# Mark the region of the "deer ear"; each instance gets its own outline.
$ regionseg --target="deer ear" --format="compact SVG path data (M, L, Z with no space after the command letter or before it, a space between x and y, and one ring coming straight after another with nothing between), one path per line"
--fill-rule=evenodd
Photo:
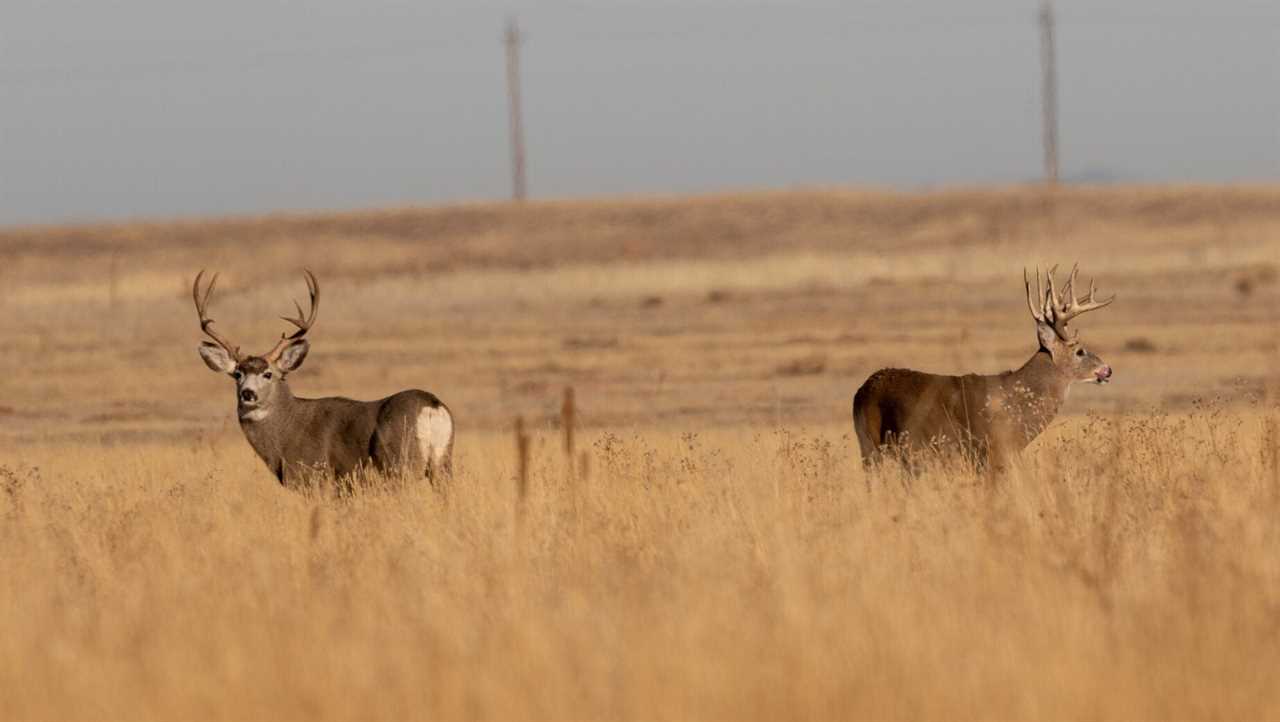
M309 342L305 339L300 339L291 343L282 350L277 361L277 366L282 372L287 373L292 372L301 366L309 350Z
M1051 325L1050 324L1036 322L1037 335L1041 349L1048 351L1056 360L1065 346Z
M213 371L230 374L235 370L236 364L226 350L215 344L203 341L199 349L199 354L207 366Z

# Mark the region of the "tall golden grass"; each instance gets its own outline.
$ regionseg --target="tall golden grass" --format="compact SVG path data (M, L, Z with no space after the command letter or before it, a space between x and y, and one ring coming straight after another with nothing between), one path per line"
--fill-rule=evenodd
M0 718L774 719L778 718L979 719L1271 718L1280 713L1276 632L1280 611L1280 481L1276 412L1260 410L1078 419L1058 427L1025 466L994 482L942 467L910 479L889 470L866 478L842 429L587 434L594 473L582 489L569 489L555 429L532 433L530 478L522 523L516 524L515 456L509 434L488 433L460 444L459 472L448 495L427 487L365 488L344 499L286 492L263 482L254 461L217 446L92 447L52 457L38 468L8 463L0 472L0 675Z
M0 719L832 719L1280 718L1280 647L1280 418L1275 334L1280 328L1280 190L1270 188L1114 188L1041 193L1023 188L915 194L821 191L683 199L534 203L239 220L0 230ZM918 477L863 473L849 421L852 391L878 366L904 365L937 372L995 372L1020 364L1035 347L1019 278L1022 266L1078 260L1118 302L1082 326L1083 339L1116 369L1115 384L1074 390L1061 417L1007 476L989 480L940 462ZM253 352L275 340L304 265L318 273L325 296L307 365L290 380L299 395L374 398L412 385L439 393L458 417L456 476L450 486L375 484L346 496L281 490L235 429L230 383L201 365L189 282L201 266L224 272L211 312L224 333Z

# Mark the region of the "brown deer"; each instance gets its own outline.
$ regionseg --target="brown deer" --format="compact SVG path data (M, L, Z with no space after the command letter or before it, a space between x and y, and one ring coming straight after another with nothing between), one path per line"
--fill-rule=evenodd
M216 273L201 295L202 270L194 281L192 294L202 331L216 343L202 342L198 353L210 369L230 375L236 383L238 421L247 441L284 486L297 487L319 475L342 479L363 466L371 466L387 474L406 469L435 481L450 475L454 425L450 410L433 394L419 390L406 390L377 401L359 401L336 397L312 399L294 397L286 378L300 367L310 348L306 336L317 316L319 295L318 283L311 271L304 271L310 295L310 311L305 317L296 301L297 318L281 317L296 327L294 334L284 334L272 349L262 356L246 355L212 329L214 321L207 315L207 305L217 280Z
M1039 348L1021 368L994 375L947 376L895 368L876 370L859 389L853 398L853 420L865 466L872 466L888 452L913 466L910 457L923 450L958 453L979 468L998 468L1022 450L1048 426L1066 399L1073 382L1108 383L1113 369L1081 344L1076 333L1069 332L1067 322L1084 313L1107 306L1115 297L1097 301L1092 280L1087 298L1076 299L1075 289L1078 267L1074 267L1060 295L1055 288L1055 266L1046 275L1049 289L1043 290L1038 268L1034 293L1024 270L1028 306L1035 321Z

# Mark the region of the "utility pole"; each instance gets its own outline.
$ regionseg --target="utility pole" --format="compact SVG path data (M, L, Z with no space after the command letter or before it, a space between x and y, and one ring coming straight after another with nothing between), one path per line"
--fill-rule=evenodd
M1041 42L1043 141L1045 183L1051 187L1058 185L1059 175L1058 134L1058 111L1054 16L1051 0L1043 0L1039 15Z
M518 201L525 200L527 192L525 166L525 155L521 100L519 69L519 56L520 34L515 18L510 18L505 33L507 84L509 103L510 140L512 159L512 199Z

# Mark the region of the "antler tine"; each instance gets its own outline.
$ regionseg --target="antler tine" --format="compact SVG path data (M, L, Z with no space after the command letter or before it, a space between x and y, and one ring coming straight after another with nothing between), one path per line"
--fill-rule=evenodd
M294 339L306 333L314 322L318 311L318 300L319 292L318 283L312 273L308 270L304 270L304 276L307 283L310 299L309 303L310 311L305 320L299 303L295 300L293 301L298 314L298 319L283 318L296 326L300 329L293 335Z
M1047 288L1045 292L1044 298L1045 316L1051 324L1057 316L1059 295L1056 285L1056 277L1057 263L1050 267L1046 273Z
M1034 320L1041 323L1046 322L1042 302L1043 294L1041 290L1040 275L1038 267L1036 269L1036 277L1037 283L1035 296L1033 296L1027 270L1024 266L1024 282L1027 298L1027 304L1030 312ZM1037 309L1037 304L1041 305Z
M297 314L297 318L292 318L285 316L280 316L281 320L287 321L301 330L305 330L306 326L306 322L304 319L304 315L297 300L293 300Z
M201 298L200 285L205 269L201 269L194 281L192 293L193 301L197 311L202 331L212 339L232 356L237 362L241 360L239 347L232 344L214 331L211 327L215 321L207 316L207 305L219 277L216 271Z
M281 338L273 348L263 357L269 361L274 362L286 346L292 341L303 338L315 322L318 312L319 286L314 274L308 270L304 270L304 275L308 288L310 299L310 311L305 316L297 300L293 301L298 314L297 318L284 316L280 318L292 324L298 328L293 334L282 333Z
M1037 301L1040 305L1040 314L1042 318L1046 317L1047 307L1045 303L1045 293L1042 287L1041 276L1038 264L1036 268L1037 292Z
M1075 284L1078 273L1078 263L1074 263L1066 284L1063 289L1063 299L1070 299L1074 304L1075 294Z
M308 327L313 323L318 312L319 288L318 281L309 269L304 269L304 275L308 283L308 288L310 297L311 313L308 322Z
M217 278L216 272L207 289L203 302L199 292L199 286L206 269L201 269L193 282L192 297L199 316L203 319L204 315L204 303L207 302L208 296L216 282Z
M1108 305L1115 300L1116 296L1115 293L1105 299L1100 301L1095 301L1096 289L1094 279L1090 278L1090 290L1088 298L1086 300L1086 304L1096 308L1100 308Z
M202 269L198 274L193 283L192 294L194 304L202 321L205 319L205 308L210 295L218 277L216 272L207 288L202 300L200 293L200 285L205 269Z

